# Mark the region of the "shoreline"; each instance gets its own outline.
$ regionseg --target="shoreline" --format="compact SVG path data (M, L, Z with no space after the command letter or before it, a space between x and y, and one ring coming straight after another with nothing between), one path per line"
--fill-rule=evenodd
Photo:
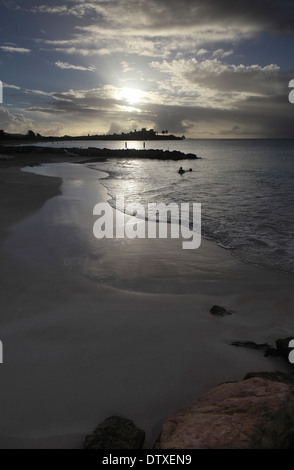
M0 242L7 234L7 230L13 225L28 217L35 212L41 209L48 199L61 194L62 178L51 178L44 176L38 176L31 173L24 174L19 167L9 166L8 168L0 169L0 207L1 217ZM26 187L30 187L30 191L25 191Z
M99 422L115 412L130 418L147 433L146 448L155 441L164 418L190 404L203 393L223 381L240 379L251 370L289 370L288 366L276 358L265 358L258 352L230 346L232 340L269 341L288 334L293 324L291 317L294 303L291 287L292 277L263 271L261 279L259 270L236 260L213 242L204 241L192 264L187 265L175 241L166 244L164 240L120 244L102 243L97 246L95 269L108 270L115 282L102 284L86 278L55 260L45 237L50 237L46 230L34 232L52 214L57 215L55 208L62 204L76 209L76 181L72 175L82 172L88 179L84 186L99 192L94 197L104 201L107 193L96 177L97 172L76 166L60 188L61 180L26 174L17 169L2 169L7 177L2 193L12 200L10 208L14 215L4 219L9 226L9 238L1 238L2 288L0 337L4 345L6 362L0 372L5 376L0 394L3 411L0 447L11 446L62 448L80 448L84 437L96 427ZM215 318L208 313L213 304L225 305L235 311L231 317ZM36 194L46 181L48 185L41 202L36 203ZM63 243L58 233L52 241L53 247ZM13 178L19 186L19 194L13 190ZM18 210L18 200L23 200L23 210ZM22 196L29 193L34 196L26 201ZM0 169L1 180L5 176ZM30 206L25 213L24 206Z

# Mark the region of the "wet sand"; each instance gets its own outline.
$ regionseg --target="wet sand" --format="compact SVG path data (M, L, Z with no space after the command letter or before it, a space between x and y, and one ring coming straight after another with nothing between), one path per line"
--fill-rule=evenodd
M49 198L53 197L60 194L60 188L62 181L60 178L52 178L44 177L30 173L24 174L18 167L10 166L8 168L0 169L0 211L1 215L0 238L4 235L7 227L14 224L27 217L35 211L41 208Z
M59 178L24 173L14 168L2 169L0 173L1 235L0 260L1 264L0 337L4 347L4 364L0 366L1 385L0 396L0 448L80 448L86 435L108 416L118 414L129 418L146 431L146 448L151 447L158 435L162 421L171 414L188 405L209 389L224 381L239 380L249 371L279 370L288 372L290 367L279 358L264 358L262 352L233 347L229 343L238 340L274 343L275 338L294 335L293 302L293 276L260 270L235 260L230 253L203 239L201 248L192 253L181 249L179 240L94 240L92 233L94 203L107 200L107 193L97 180L97 173L81 165L66 165L60 170L39 168L43 174L59 174ZM235 311L233 315L222 318L213 317L208 311L215 304L223 305Z

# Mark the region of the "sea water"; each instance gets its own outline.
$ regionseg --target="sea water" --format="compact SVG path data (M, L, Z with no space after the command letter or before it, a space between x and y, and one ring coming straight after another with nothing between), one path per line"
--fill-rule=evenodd
M127 203L138 202L145 206L149 203L202 203L202 235L208 239L213 240L240 260L259 267L278 271L294 273L294 140L201 140L187 139L182 141L146 141L146 149L179 150L183 152L198 154L199 160L170 161L122 158L88 164L91 169L106 171L109 176L100 180L107 189L112 203L117 194L124 194ZM53 146L63 147L90 147L120 149L125 149L125 142L95 141L87 142L77 141L57 143ZM127 148L143 148L143 142L127 142ZM194 170L181 175L177 174L180 166L187 170Z

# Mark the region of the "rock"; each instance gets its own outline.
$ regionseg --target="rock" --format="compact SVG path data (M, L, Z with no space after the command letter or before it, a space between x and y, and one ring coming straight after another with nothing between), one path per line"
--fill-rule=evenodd
M210 313L213 315L220 316L232 315L232 312L227 310L223 307L216 305L210 309Z
M200 159L200 157L197 157L197 155L190 153L189 153L185 155L188 157L186 158L191 159Z
M289 355L293 348L289 348L289 343L294 338L288 337L288 338L276 340L276 348L266 343L258 344L254 342L250 341L244 341L246 342L239 341L235 341L230 344L238 347L244 347L259 350L264 350L264 357L281 357L285 359L289 363Z
M87 450L92 449L141 449L144 443L145 437L145 432L135 426L135 425L131 420L117 416L113 416L108 418L98 426L92 435L87 436L83 448Z
M189 407L167 419L163 425L161 436L155 445L155 449L289 449L294 445L294 401L293 388L285 383L270 380L260 377L255 377L239 382L223 384L211 390Z
M243 347L251 349L268 351L267 350L271 348L270 347L267 343L258 344L254 342L248 341L243 342L239 341L234 341L236 342L232 342L231 345L239 347Z
M292 339L293 341L293 337L288 337L288 338L276 340L276 348L280 356L284 358L288 361L289 355L293 348L289 348L289 344Z
M280 355L277 349L273 348L274 347L269 347L271 348L268 348L265 352L264 356L267 357L279 357Z
M289 355L293 348L289 348L289 344L293 337L289 337L287 338L281 339L277 339L276 342L276 349L274 348L270 348L266 351L265 356L276 357L280 357L284 358L288 363L289 361Z
M286 373L278 371L274 371L276 372L251 372L247 374L244 378L244 380L247 380L251 378L258 377L270 380L276 382L281 382L289 385L294 386L294 376L292 376Z

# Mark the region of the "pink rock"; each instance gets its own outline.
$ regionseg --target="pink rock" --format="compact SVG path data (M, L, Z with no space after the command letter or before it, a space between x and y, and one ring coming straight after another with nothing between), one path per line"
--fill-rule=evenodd
M155 446L156 449L279 449L292 447L294 440L294 401L293 388L288 384L255 377L241 382L223 384L211 390L189 407L173 415L164 422L161 436Z

